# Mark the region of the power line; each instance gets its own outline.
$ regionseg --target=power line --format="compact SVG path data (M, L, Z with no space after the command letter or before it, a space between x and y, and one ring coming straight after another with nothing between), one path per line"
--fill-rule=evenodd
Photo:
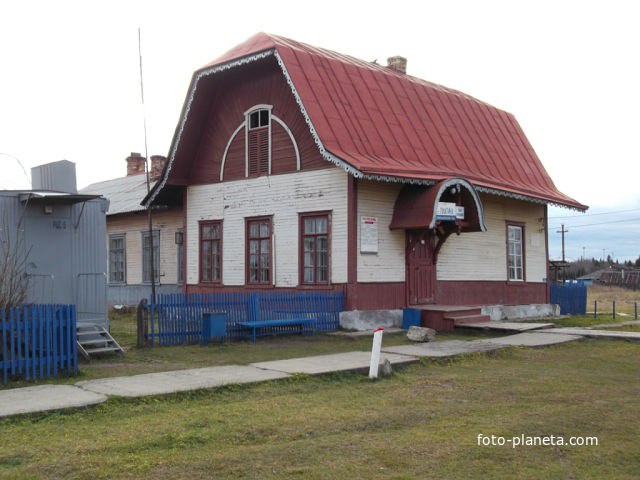
M623 219L619 220L615 220L604 222L588 224L576 225L568 225L572 228L577 228L593 226L605 225L609 224L620 223L639 221L640 221L640 217L637 218Z
M640 209L628 209L630 210L625 210L609 212L597 213L577 215L567 216L560 216L548 217L549 220L556 219L564 219L579 218L595 216L608 215L640 211Z

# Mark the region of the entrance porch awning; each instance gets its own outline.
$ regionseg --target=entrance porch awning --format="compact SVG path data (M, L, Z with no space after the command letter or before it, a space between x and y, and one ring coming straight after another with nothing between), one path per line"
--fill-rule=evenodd
M430 187L410 185L405 186L399 194L395 204L390 229L434 229L443 224L454 225L464 232L487 231L484 221L483 206L478 194L473 186L466 180L459 178L451 178L440 182ZM454 208L454 212L444 212L447 207Z

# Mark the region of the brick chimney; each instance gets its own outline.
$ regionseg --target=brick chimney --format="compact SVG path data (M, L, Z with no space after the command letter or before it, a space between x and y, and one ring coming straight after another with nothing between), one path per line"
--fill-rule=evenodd
M387 67L397 71L401 73L406 74L407 60L405 57L399 56L395 56L387 58Z
M145 159L140 153L136 152L131 152L130 156L126 158L127 166L127 176L137 175L145 172Z
M150 175L151 173L150 180L158 180L162 174L165 165L167 160L167 158L163 156L159 155L151 155L151 166Z

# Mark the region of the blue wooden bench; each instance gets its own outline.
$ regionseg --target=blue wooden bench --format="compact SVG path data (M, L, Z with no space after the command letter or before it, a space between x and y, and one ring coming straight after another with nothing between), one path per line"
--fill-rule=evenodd
M305 331L310 331L313 336L315 333L315 328L316 320L312 318L292 318L288 319L278 319L270 320L250 321L238 322L238 325L243 328L251 329L251 337L254 344L257 336L270 335L276 335L282 333L290 333L290 331L278 331L280 330L272 331L267 333L263 332L259 335L258 332L267 329L281 327L295 326L299 327L298 333L302 333Z

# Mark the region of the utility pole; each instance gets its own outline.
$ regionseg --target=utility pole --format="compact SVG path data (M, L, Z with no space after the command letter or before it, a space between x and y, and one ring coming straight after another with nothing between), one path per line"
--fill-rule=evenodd
M566 278L565 251L565 234L569 231L564 228L564 224L561 225L561 230L557 231L557 233L561 233L562 245L562 281L563 285L564 285Z

